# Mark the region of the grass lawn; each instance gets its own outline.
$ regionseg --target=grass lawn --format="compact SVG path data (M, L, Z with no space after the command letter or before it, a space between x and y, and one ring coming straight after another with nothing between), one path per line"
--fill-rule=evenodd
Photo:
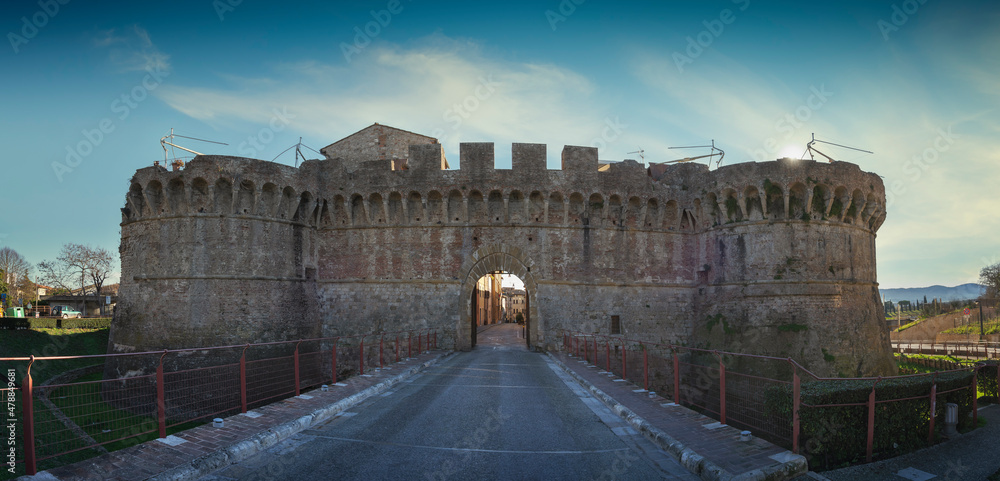
M155 417L135 415L105 403L100 395L101 373L93 373L67 382L76 384L53 390L48 397L67 417L87 434L110 451L124 448L154 439L159 435ZM106 353L109 329L69 329L41 328L28 330L0 330L0 357L99 355ZM83 460L101 454L98 450L86 447L89 443L82 440L79 435L68 427L37 397L33 403L36 435L36 457L40 458L59 452L80 450L38 462L38 469L42 470ZM36 361L31 366L33 384L37 387L43 382L66 371L103 364L102 359L74 359L70 360ZM14 369L17 384L23 383L27 361L0 361L0 371L6 376L9 369ZM17 458L23 458L23 425L18 425L16 444ZM24 465L18 465L14 475L5 470L0 471L0 480L12 479L23 474ZM168 428L168 434L197 426L203 422L191 422ZM15 418L23 423L23 407L19 392L15 404ZM108 442L124 436L135 436L123 440Z
M58 329L9 330L0 330L0 357L54 356L94 355L106 353L109 333L109 329ZM60 373L70 370L103 363L100 359L81 359L77 360L36 361L31 369L33 382L36 385ZM27 362L0 361L0 370L5 374L10 367L16 369L18 384L23 380Z
M158 438L158 427L155 416L136 414L116 407L105 402L100 394L102 373L95 373L73 380L73 385L56 389L50 393L49 398L63 414L108 451L115 451ZM90 444L64 425L40 399L34 402L36 421L37 446L36 454L39 458L53 454L82 448ZM68 464L101 454L97 449L86 448L39 462L40 470ZM168 435L201 425L205 421L194 421L167 428ZM168 418L167 425L173 422Z

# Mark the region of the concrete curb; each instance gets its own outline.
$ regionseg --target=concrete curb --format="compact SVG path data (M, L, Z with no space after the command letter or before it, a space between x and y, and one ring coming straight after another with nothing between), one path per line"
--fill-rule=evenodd
M346 398L316 410L295 420L275 426L248 439L214 453L197 458L186 464L148 478L147 481L182 481L193 480L231 464L237 463L319 423L323 422L371 397L382 393L412 375L454 354L454 350L435 358L411 367L397 375Z
M808 472L806 458L800 455L793 455L788 461L762 469L754 470L735 476L687 447L658 428L652 425L563 364L558 358L547 352L548 357L582 386L587 389L619 416L677 460L689 471L707 481L774 481L790 479Z

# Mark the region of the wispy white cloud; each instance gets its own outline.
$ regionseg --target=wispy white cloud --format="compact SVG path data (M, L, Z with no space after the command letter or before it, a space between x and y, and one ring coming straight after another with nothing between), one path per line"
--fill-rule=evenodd
M115 28L101 31L94 35L93 43L96 47L108 50L109 61L119 69L123 71L140 71L148 69L158 71L170 71L170 56L161 52L152 41L147 30L138 25L133 25L128 27L120 29Z
M216 126L239 122L264 123L270 119L274 107L282 107L295 114L293 129L331 142L375 121L439 137L451 159L457 159L459 141L493 141L498 144L497 157L503 159L502 144L513 142L537 142L560 146L564 144L588 145L600 133L607 115L592 81L571 70L551 64L509 61L484 56L474 44L438 37L421 47L405 48L388 44L371 46L348 66L311 60L273 66L264 77L251 79L224 77L232 86L207 88L199 86L163 85L156 92L168 105L189 116Z

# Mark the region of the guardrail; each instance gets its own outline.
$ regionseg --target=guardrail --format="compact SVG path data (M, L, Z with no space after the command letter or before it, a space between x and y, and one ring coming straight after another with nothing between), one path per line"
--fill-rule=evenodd
M890 403L926 399L927 405L924 412L929 419L927 442L932 443L935 438L935 418L944 412L937 404L938 397L954 392L972 389L972 426L977 424L977 404L978 374L983 364L941 372L889 377L827 378L817 376L792 359L702 349L630 339L619 336L563 331L563 350L613 375L636 384L646 391L654 391L677 404L689 406L726 424L750 430L799 454L803 449L801 419L804 411L834 408L864 407L866 414L865 460L871 462L876 441L876 407ZM802 381L853 381L871 384L868 402L807 404L802 401ZM877 399L876 388L880 383L884 386L894 379L917 378L929 378L928 392L915 396L894 396L882 389ZM938 390L938 373L974 372L971 383L946 390ZM775 393L782 395L790 409L775 409ZM996 375L1000 383L1000 368ZM880 444L886 436L878 437Z
M6 383L0 387L0 395L6 403L9 442L14 445L13 466L23 464L26 474L35 474L43 461L50 467L65 464L182 430L215 417L239 413L289 397L300 395L303 390L354 375L364 375L366 369L377 369L437 348L438 329L416 330L250 344L105 355L0 358L6 368ZM95 364L76 373L66 373L37 386L30 372L33 363L93 359Z
M1000 343L990 342L943 342L939 343L930 341L890 341L894 352L901 354L915 354L948 355L958 357L964 357L976 359L1000 359Z

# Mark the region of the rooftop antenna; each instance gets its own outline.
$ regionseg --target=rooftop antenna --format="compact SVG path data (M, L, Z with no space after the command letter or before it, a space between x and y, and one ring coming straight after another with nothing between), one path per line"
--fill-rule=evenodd
M642 147L640 146L637 151L629 152L626 154L633 154L638 153L640 157L640 162L642 163L646 162L644 160L644 149L640 148Z
M272 161L273 163L279 157L287 152L293 148L295 148L295 167L298 167L299 163L299 157L301 157L302 161L308 160L305 156L301 151L301 147L305 147L310 150L318 154L323 155L323 154L302 143L302 137L300 137L299 142L296 144L286 149L277 155Z
M164 163L166 164L169 160L169 154L167 149L167 145L171 146L171 153L174 147L175 148L189 152L197 156L202 154L193 150L183 147L172 142L175 137L183 138L197 141L225 145L229 145L225 143L190 137L185 136L174 133L174 129L172 127L168 135L161 137L160 142L165 154ZM185 165L182 159L173 154L174 158L171 164L174 170L177 170ZM171 139L169 141L165 139Z
M814 152L826 158L831 163L835 161L835 159L818 150L814 146L815 143L821 143L835 146L845 148L870 154L874 153L871 151L861 149L816 139L814 133L812 133L812 140L807 145L806 151L803 155L807 152L810 156L810 160L814 160Z
M712 139L710 145L683 146L673 147L668 147L668 149L706 148L711 148L710 154L708 154L669 161L658 163L661 164L667 164L688 162L707 157L709 158L709 165L714 156L718 155L719 157L715 164L717 169L724 157L724 151L714 145L714 139Z

